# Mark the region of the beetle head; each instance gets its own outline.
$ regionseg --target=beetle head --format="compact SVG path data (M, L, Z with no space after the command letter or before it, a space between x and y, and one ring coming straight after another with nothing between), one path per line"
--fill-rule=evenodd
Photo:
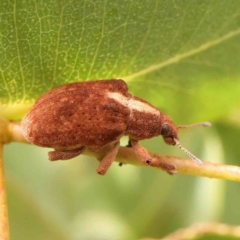
M166 144L171 145L175 145L176 143L174 139L177 139L178 141L178 129L174 124L170 118L166 115L164 115L163 118L164 119L162 123L162 127L161 128L160 133L162 136Z
M198 123L189 125L183 125L175 126L173 122L171 120L167 115L164 115L163 118L162 126L160 132L161 136L162 135L165 142L167 144L171 145L175 145L188 155L193 161L200 165L201 164L201 160L199 159L182 146L181 145L179 141L178 134L178 129L183 128L189 128L197 126L209 127L211 124L207 122Z

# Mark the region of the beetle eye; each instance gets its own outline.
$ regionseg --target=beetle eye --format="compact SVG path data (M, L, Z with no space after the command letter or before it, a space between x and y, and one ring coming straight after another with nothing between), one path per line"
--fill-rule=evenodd
M170 128L168 124L163 124L162 128L161 129L161 133L160 134L164 136L167 136L169 133Z

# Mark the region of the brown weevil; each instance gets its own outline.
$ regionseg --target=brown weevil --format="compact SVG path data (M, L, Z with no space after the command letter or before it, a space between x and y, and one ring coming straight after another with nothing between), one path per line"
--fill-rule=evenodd
M138 141L162 135L165 142L170 145L176 145L185 152L199 165L201 161L181 146L178 140L178 129L196 126L196 125L209 126L209 123L200 123L187 126L181 125L177 127L168 116L147 102L128 93L128 88L126 83L122 80L113 79L111 80L100 80L85 82L79 82L66 84L56 88L42 95L24 117L21 122L22 131L23 135L29 142L42 147L50 147L55 149L48 154L50 161L70 159L79 155L87 148L96 152L109 145L113 146L111 150L103 157L97 170L99 174L104 175L117 155L120 144L120 138L126 134L129 138L129 142L137 157L146 165L151 165L152 158L146 149L139 145Z

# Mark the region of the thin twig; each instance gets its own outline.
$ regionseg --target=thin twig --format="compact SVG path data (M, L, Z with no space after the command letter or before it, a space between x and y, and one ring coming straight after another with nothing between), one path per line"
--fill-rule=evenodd
M231 165L226 165L214 163L203 161L202 165L199 165L189 159L188 159L160 154L152 154L153 160L151 166L159 169L163 169L170 173L179 172L177 173L186 174L207 177L212 178L216 178L235 181L240 181L240 167ZM120 147L118 154L115 161L125 164L129 164L139 166L144 166L142 162L138 160L135 154L133 149L128 147ZM7 142L17 142L28 143L24 138L21 133L21 128L19 123L14 122L10 122L9 126L7 127L7 131L3 132L8 136L4 138L7 139ZM93 152L88 150L84 152L84 154L93 156L100 160L109 150L109 146L99 152ZM168 166L171 166L175 169L168 171ZM1 128L0 130L0 142L1 140Z
M169 165L175 167L176 173L186 174L212 178L216 178L235 181L240 181L240 167L231 165L227 165L214 163L203 161L201 166L197 164L190 159L183 158L161 154L156 154L150 153L153 157L153 164L149 167L153 167L161 169L164 164ZM120 147L118 154L115 161L125 164L129 164L139 166L144 166L142 162L138 160L132 148L126 147ZM83 154L94 156L99 160L107 152L107 148L99 153L87 151Z
M221 223L216 223L212 222L214 223L201 223L195 224L188 228L180 229L172 233L165 237L159 239L153 238L145 238L140 240L189 240L201 237L208 235L212 235L229 237L233 237L239 239L240 239L240 226L233 226Z
M9 232L8 219L8 215L6 197L6 193L4 179L4 173L3 154L3 145L4 144L0 143L0 239L3 240L8 240L9 238Z

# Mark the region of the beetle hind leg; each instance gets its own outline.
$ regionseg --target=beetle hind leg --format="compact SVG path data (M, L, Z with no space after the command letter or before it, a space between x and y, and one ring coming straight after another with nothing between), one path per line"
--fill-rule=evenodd
M120 146L120 142L117 142L114 146L103 158L100 162L100 163L97 169L97 173L101 175L104 175L107 171L109 167L110 167L116 156L118 152Z
M71 159L81 154L85 149L84 145L83 147L77 148L78 149L66 150L60 150L50 151L48 154L49 160L51 161L62 160L66 160Z

